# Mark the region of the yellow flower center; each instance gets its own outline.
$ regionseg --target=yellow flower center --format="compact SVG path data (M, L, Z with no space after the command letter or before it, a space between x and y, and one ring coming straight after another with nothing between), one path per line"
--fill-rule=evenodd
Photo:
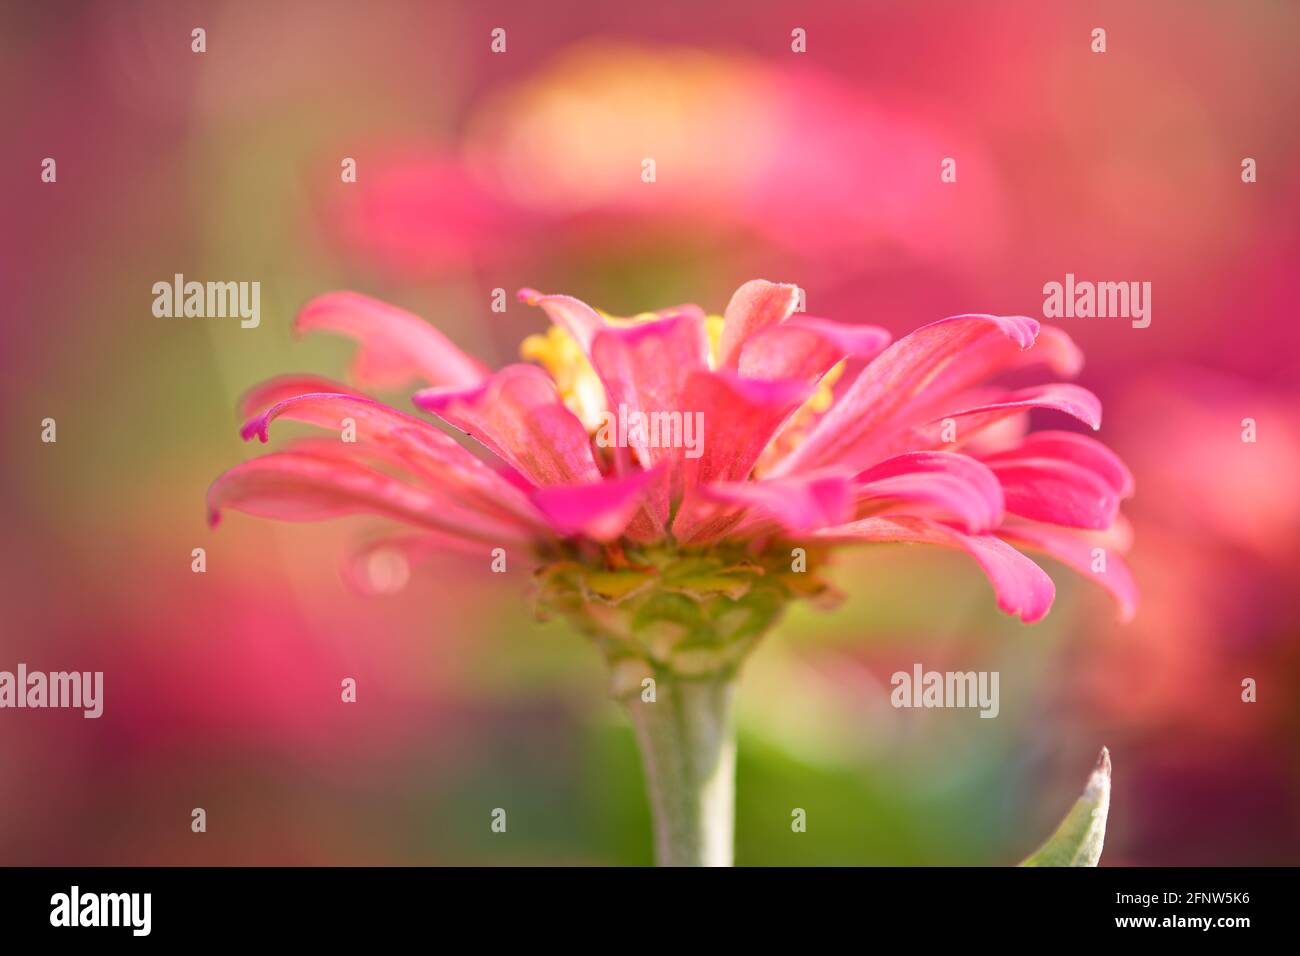
M520 345L520 354L523 359L537 362L550 374L565 404L592 433L600 426L602 414L606 407L605 393L600 380L576 340L564 328L553 324L546 332L527 336Z
M537 362L550 374L564 403L593 434L601 426L606 400L603 385L577 341L562 327L552 324L546 332L529 335L521 342L520 355L524 360ZM841 361L824 376L809 399L796 413L782 434L789 439L801 436L817 415L827 411L832 401L832 388L845 369ZM710 368L718 367L724 320L722 316L710 315L705 317L705 329L708 341ZM630 326L661 318L658 313L650 312L627 318L602 315L612 326Z

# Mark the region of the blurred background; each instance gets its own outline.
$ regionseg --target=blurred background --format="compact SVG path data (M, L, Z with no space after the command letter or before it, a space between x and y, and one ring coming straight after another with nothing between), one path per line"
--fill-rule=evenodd
M1136 471L1133 565L1144 595L1136 620L1121 627L1108 597L1054 564L1058 601L1047 621L1029 628L999 614L978 568L958 554L892 547L843 555L835 579L849 599L831 614L800 606L751 659L740 692L738 864L1012 864L1034 849L1074 800L1102 744L1113 753L1115 788L1103 865L1300 863L1297 421L1300 182L1297 176L1300 8L1284 2L911 3L571 3L146 3L0 6L0 223L0 431L0 668L104 670L105 716L95 721L69 711L0 711L0 864L649 864L650 820L630 729L607 695L599 656L564 625L532 621L524 573L494 574L454 556L417 569L397 593L362 597L340 580L340 558L367 521L287 526L232 513L216 532L205 525L204 492L218 472L261 449L240 442L234 402L253 383L288 370L343 376L352 350L342 339L290 337L293 312L316 293L350 287L412 309L494 366L516 359L518 342L544 320L512 297L520 285L573 294L620 315L691 300L719 312L733 289L753 276L800 283L812 314L905 331L961 311L1042 314L1042 284L1065 278L1151 281L1153 321L1061 319L1089 359L1081 379L1106 405L1101 435ZM889 674L913 666L1001 671L1001 715L891 709ZM173 277L262 282L261 322L154 318L152 284ZM495 807L508 810L508 834L489 832ZM342 678L357 679L357 703L340 703ZM942 158L957 160L957 183L940 183ZM505 314L490 311L493 288L511 293ZM193 807L207 810L207 833L190 832ZM807 810L807 833L790 832L793 807ZM57 159L57 183L40 182L43 158ZM57 420L57 444L40 442L44 418ZM1244 417L1257 420L1257 443L1240 441ZM1090 51L1092 28L1106 29L1107 52ZM641 159L656 159L657 182L641 182ZM190 571L195 547L207 549L207 573ZM357 182L341 182L342 158L356 159ZM1242 183L1243 158L1257 160L1258 182ZM1258 681L1258 702L1240 700L1245 677ZM193 28L206 29L206 53L191 52ZM506 29L506 53L489 49L495 27ZM806 30L806 53L791 51L793 29Z

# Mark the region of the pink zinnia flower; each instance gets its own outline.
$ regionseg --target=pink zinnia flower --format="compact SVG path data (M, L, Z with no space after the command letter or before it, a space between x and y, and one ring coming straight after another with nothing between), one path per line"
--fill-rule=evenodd
M615 693L632 703L655 805L660 859L670 863L729 860L729 827L701 822L729 815L731 754L728 727L729 678L793 597L825 594L824 555L840 545L884 542L926 543L966 551L989 578L1001 610L1033 623L1049 612L1054 583L1020 548L1048 554L1105 585L1131 616L1137 590L1118 552L1127 537L1117 509L1134 488L1130 472L1110 450L1087 435L1066 431L1027 432L1031 409L1060 411L1098 429L1101 403L1086 388L1060 383L1013 389L988 384L997 374L1039 365L1063 377L1077 373L1083 358L1066 334L1025 317L962 315L930 323L891 345L886 330L795 314L797 287L756 280L741 286L720 318L690 304L628 319L608 317L574 298L522 290L521 300L542 307L555 327L524 342L524 356L540 361L491 371L413 314L349 292L322 296L301 311L296 328L340 332L362 343L351 373L358 385L396 387L422 380L413 402L487 449L481 458L434 424L317 377L272 380L246 397L244 436L267 440L270 423L284 418L336 430L353 425L355 442L316 437L236 466L216 480L208 496L213 521L224 507L287 520L311 520L369 511L415 529L382 545L413 558L453 548L488 555L495 548L536 563L540 608L568 615L597 640L613 667ZM849 360L870 360L837 398L831 388ZM634 706L648 686L650 701L677 694L674 708Z
M1060 383L1008 391L986 384L996 373L1037 364L1066 377L1078 372L1083 357L1065 333L1025 317L960 315L927 325L888 347L887 331L794 314L796 287L754 280L737 291L720 322L691 305L628 320L610 319L574 298L522 291L522 300L542 307L558 328L530 350L550 367L516 363L493 373L418 317L351 292L326 295L308 304L297 319L298 330L326 329L356 337L363 345L351 372L359 385L395 386L420 378L432 386L415 394L415 404L477 440L497 458L486 463L436 427L323 378L301 376L273 380L246 396L244 436L267 440L270 423L282 417L338 430L347 417L356 421L356 444L317 439L237 466L216 480L209 497L213 520L224 506L286 520L310 520L363 511L397 519L425 534L399 539L414 552L449 546L471 549L526 547L530 557L591 543L613 567L627 567L626 545L702 550L739 541L754 551L780 543L924 542L965 550L986 572L1002 609L1032 623L1047 614L1055 592L1050 578L1011 544L1053 556L1107 586L1130 616L1136 589L1115 549L1119 501L1133 492L1132 476L1116 456L1097 440L1069 431L1023 433L1023 417L1032 408L1054 409L1099 428L1101 403L1087 389ZM592 439L605 406L634 412L698 414L705 427L697 457L627 428L627 448L603 448ZM832 405L817 389L848 358L874 358Z

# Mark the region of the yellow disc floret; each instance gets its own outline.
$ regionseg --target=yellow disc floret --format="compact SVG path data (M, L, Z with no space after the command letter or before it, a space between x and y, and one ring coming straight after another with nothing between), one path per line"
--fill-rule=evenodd
M521 343L520 354L523 359L539 363L551 376L564 403L593 434L602 425L602 414L606 409L606 399L602 383L577 341L562 326L552 325L546 332L529 335ZM805 404L798 410L774 443L783 454L806 433L818 416L830 407L833 397L833 386L843 373L845 365L841 362L827 372ZM708 342L710 367L717 368L724 322L722 315L705 316L704 325ZM611 326L628 326L663 318L663 313L649 312L626 318L601 314Z
M521 358L539 363L551 375L566 406L593 432L600 426L606 405L603 386L577 341L562 327L553 324L546 332L527 336L520 345Z

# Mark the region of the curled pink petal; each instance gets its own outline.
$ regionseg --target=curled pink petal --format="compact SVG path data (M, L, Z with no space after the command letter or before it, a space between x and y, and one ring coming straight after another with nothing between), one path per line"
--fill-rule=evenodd
M890 333L881 327L843 324L824 319L795 315L782 324L770 327L753 335L741 349L738 370L743 377L762 380L801 379L818 380L837 363L847 357L869 358L874 356L889 343Z
M214 481L208 492L209 521L217 525L222 510L229 508L262 517L291 521L311 521L362 513L372 513L403 522L452 534L489 541L525 541L531 535L518 523L497 520L461 506L432 489L416 487L357 463L290 453L275 453L249 460L228 470Z
M359 428L357 435L381 441L403 427L433 431L427 423L367 397L327 391L314 393L297 393L282 399L251 418L241 427L240 436L246 441L256 437L265 444L269 439L269 424L281 417L336 430L342 429L345 418L367 427Z
M348 386L323 376L304 374L294 374L274 377L251 388L240 397L237 407L240 416L246 419L282 401L299 395L317 393L335 393L363 397L362 393Z
M743 284L733 295L724 312L724 324L720 346L718 367L722 369L737 369L742 348L751 336L768 327L778 325L791 316L798 302L799 290L796 285L775 283L765 280L752 280Z
M1111 593L1118 603L1122 623L1131 620L1136 612L1139 596L1137 585L1129 568L1119 553L1120 549L1107 544L1105 535L1025 522L1005 524L998 532L998 537L1009 542L1050 556L1102 586Z
M831 465L860 469L879 459L895 433L910 425L908 415L939 391L955 390L1002 367L1019 352L1031 347L1040 327L1036 320L1020 316L962 315L932 323L895 342L866 366L851 386L818 423L806 440L776 466L773 473L787 474L795 471Z
M339 439L329 444L337 445L337 454L329 457L346 458L351 448L376 449L385 461L401 466L447 494L490 513L506 513L524 522L535 524L539 519L521 490L433 425L368 398L331 392L291 396L249 420L240 432L245 441L256 435L264 442L268 441L270 423L280 418L302 422L341 433ZM343 442L341 432L349 422L355 442ZM318 455L321 446L313 446Z
M1084 355L1082 351L1068 334L1059 327L1048 325L1040 325L1039 333L1032 348L1020 354L1013 362L1013 366L1030 365L1046 365L1054 374L1064 378L1073 378L1078 375L1084 364Z
M300 333L316 330L325 330L355 338L361 346L351 367L351 376L362 385L378 388L400 388L416 380L445 387L467 387L482 381L489 372L484 365L462 351L433 326L410 312L355 292L336 292L320 296L307 303L296 317L295 329Z
M1010 513L1034 520L1079 528L1103 530L1113 523L1119 509L1119 494L1093 471L1070 462L1047 458L989 462L1002 485L1007 509Z
M990 535L968 535L938 523L919 518L896 516L888 518L869 518L814 533L815 537L842 542L902 542L927 543L963 550L976 560L994 588L999 608L1007 614L1018 615L1025 624L1041 620L1049 611L1055 595L1055 587L1049 576L1034 562L997 537Z
M921 430L937 430L946 418L955 420L959 435L967 436L1009 416L1030 409L1048 409L1062 412L1078 419L1096 430L1100 428L1102 411L1100 400L1086 388L1070 383L1052 383L1008 392L997 400L947 413L930 420Z
M996 476L987 466L965 455L946 452L911 452L888 459L859 474L855 479L855 500L859 506L885 503L870 510L886 515L890 513L889 503L901 503L914 511L934 510L929 516L958 522L967 533L978 534L995 528L1002 522L1004 511L1003 491Z
M415 405L438 416L483 444L536 485L587 484L600 479L586 428L563 403L550 376L537 366L517 364L505 367L479 386L464 390L424 389L414 396Z
M523 288L518 291L518 299L525 304L541 307L551 321L566 330L578 343L585 353L589 354L592 341L597 333L609 325L604 318L590 306L578 299L568 295L547 295L530 288Z
M1106 446L1090 436L1067 431L1040 431L1027 434L1013 447L982 455L983 460L990 463L1032 458L1047 458L1071 462L1088 469L1099 476L1122 498L1128 498L1134 493L1135 485L1132 473L1120 458Z

